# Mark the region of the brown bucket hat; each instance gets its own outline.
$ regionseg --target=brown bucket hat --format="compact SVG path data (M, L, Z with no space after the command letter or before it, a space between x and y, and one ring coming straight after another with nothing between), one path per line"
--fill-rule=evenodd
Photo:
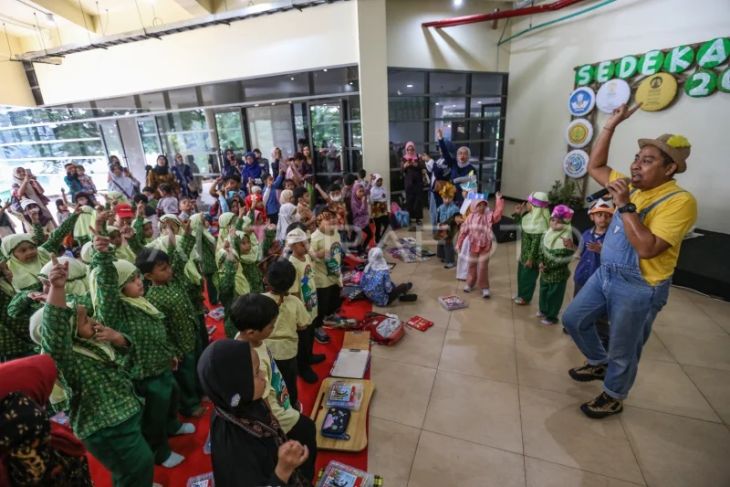
M656 147L668 155L677 165L677 173L682 173L686 171L687 166L686 161L690 154L691 150L691 144L684 136L672 134L664 134L655 139L638 139L638 144L640 148L649 145Z

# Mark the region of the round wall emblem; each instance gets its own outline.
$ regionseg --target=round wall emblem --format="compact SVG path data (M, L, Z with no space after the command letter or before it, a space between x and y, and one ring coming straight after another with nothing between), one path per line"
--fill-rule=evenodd
M574 148L583 148L591 142L593 134L593 126L588 120L580 118L572 121L568 126L566 130L566 140L569 145Z
M589 156L584 150L577 149L569 152L564 158L563 167L564 172L568 177L575 178L582 178L587 172Z
M631 90L627 82L621 79L612 79L601 86L596 96L596 104L599 110L605 113L612 113L615 109L628 102L631 94Z
M570 95L568 102L569 110L572 115L580 117L590 113L594 107L596 102L596 96L594 91L588 87L581 87L574 90Z
M642 103L641 109L645 111L658 111L663 109L670 105L675 98L678 90L677 80L671 74L665 73L660 73L650 76L641 81L635 93L635 101Z

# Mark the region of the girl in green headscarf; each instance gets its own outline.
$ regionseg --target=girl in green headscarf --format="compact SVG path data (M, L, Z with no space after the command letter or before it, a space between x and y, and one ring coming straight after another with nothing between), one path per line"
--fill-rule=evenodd
M144 287L139 270L132 264L124 260L113 260L108 237L96 236L94 242L96 252L92 259L92 271L89 278L90 289L96 318L107 325L128 336L134 345L129 352L132 378L138 393L145 400L142 418L142 431L155 456L155 462L166 467L173 467L183 460L182 456L169 450L168 435L194 433L194 426L188 423L181 425L176 416L176 407L172 407L175 388L175 381L171 369L176 359L164 322L164 316L144 296Z
M549 227L542 238L539 268L541 272L539 298L539 311L537 315L541 319L541 323L545 325L552 325L558 323L558 316L563 300L568 279L570 275L569 264L571 262L575 247L573 243L572 227L570 223L574 212L568 206L560 204L556 206L552 212Z
M117 352L121 350L130 350L127 338L113 329L88 318L85 308L71 303L67 306L65 292L67 272L62 265L54 265L49 274L51 285L46 306L31 318L30 333L41 344L42 350L54 359L59 369L59 379L71 397L70 417L74 432L93 455L111 471L114 486L152 485L154 470L153 455L143 436L139 426L142 408L126 369L125 359L129 354ZM124 451L124 455L118 455L120 449Z
M160 216L160 236L145 246L168 252L168 238L166 229L170 228L176 236L181 237L176 239L176 248L181 254L186 262L184 270L185 275L195 286L202 287L202 276L195 260L190 257L195 242L182 238L185 232L183 227L190 222L182 223L177 216L170 214Z
M211 304L218 304L218 294L217 289L213 281L217 271L216 256L216 240L207 229L207 222L202 213L198 213L191 216L189 220L191 229L195 244L191 253L191 258L197 262L203 275L208 293L208 299Z
M34 347L28 336L27 330L28 316L18 318L10 316L9 311L10 305L13 299L18 294L11 284L13 279L12 273L9 269L6 262L0 260L0 363L34 354Z
M216 259L218 266L218 272L216 276L220 299L221 303L224 307L226 319L224 324L227 338L233 338L237 331L229 316L230 307L238 296L244 295L250 293L250 285L244 274L240 259L241 238L233 228L229 228L229 234L228 239L223 240L222 247L216 254Z
M43 288L37 277L41 269L50 259L51 252L57 252L65 236L71 232L79 216L80 209L77 209L62 225L55 229L44 243L39 245L43 238L43 230L38 222L34 227L34 234L14 234L3 238L0 246L4 257L7 261L7 265L13 276L12 285L16 291L28 290L39 291Z
M521 249L517 272L518 290L514 302L519 305L528 305L533 296L539 274L539 265L540 247L543 235L548 230L550 218L548 195L543 192L534 192L528 196L527 201L517 206L512 216L520 226L521 232Z
M71 296L89 299L89 288L87 280L87 267L83 262L70 257L62 256L57 258L57 262L63 264L68 263L68 276L66 282L66 293ZM44 265L39 274L40 278L47 280L53 265L52 260Z

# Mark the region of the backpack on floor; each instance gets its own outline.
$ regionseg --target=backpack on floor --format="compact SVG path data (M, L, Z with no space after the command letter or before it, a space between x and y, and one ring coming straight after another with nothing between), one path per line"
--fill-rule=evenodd
M388 315L372 312L367 314L360 324L359 328L363 330L369 330L371 334L371 338L377 343L389 346L393 345L402 339L405 334L405 327L401 320L395 315Z

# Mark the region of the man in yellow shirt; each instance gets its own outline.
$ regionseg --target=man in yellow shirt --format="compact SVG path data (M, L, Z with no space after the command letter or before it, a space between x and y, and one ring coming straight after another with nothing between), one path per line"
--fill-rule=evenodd
M607 231L601 254L601 266L590 278L563 314L563 324L587 359L586 365L569 370L570 377L578 381L603 380L603 392L593 400L581 405L581 410L590 418L601 418L622 412L622 403L634 383L643 346L650 335L653 322L657 314L666 303L682 240L697 220L697 204L693 196L677 185L673 175L686 171L691 146L684 136L667 134L654 139L638 139L639 151L630 167L630 178L606 166L611 138L616 127L636 111L639 106L629 109L624 104L612 114L595 142L589 162L589 174L610 193L617 210ZM596 332L595 320L607 314L610 324L609 350L605 349Z

